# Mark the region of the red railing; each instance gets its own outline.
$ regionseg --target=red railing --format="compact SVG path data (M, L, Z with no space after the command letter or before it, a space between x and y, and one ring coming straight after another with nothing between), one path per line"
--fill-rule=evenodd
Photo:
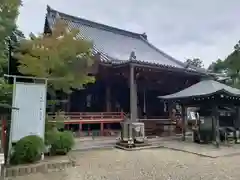
M74 136L77 137L83 137L92 136L96 137L101 136L117 137L120 136L120 132L122 131L118 130L108 130L98 131L91 130L87 131L84 131L74 132Z
M64 122L69 122L73 121L76 122L93 121L122 121L124 118L124 112L67 112L59 114L59 115L63 117L64 117ZM52 116L53 118L57 116L57 114L53 114L49 113L48 116Z

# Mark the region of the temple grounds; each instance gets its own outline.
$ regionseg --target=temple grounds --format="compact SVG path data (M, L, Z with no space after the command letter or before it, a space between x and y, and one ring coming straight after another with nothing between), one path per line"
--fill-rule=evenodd
M240 166L239 155L231 156L221 156L216 158L204 157L189 153L163 148L158 148L156 149L149 149L137 151L126 151L115 149L96 150L79 152L74 152L69 155L77 160L77 165L78 166L61 171L44 174L33 174L33 175L11 178L13 180L90 180L151 180L201 180L199 179L208 180L229 180L227 179L235 180L239 180L240 174Z

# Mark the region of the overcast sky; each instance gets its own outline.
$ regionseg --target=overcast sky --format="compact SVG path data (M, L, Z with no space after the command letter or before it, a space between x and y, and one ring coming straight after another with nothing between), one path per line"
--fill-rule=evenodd
M240 0L120 0L32 0L23 0L23 4L18 21L18 25L25 35L29 34L30 32L39 33L43 31L44 21L46 10L46 5L48 4L55 9L66 13L102 23L124 29L140 33L146 32L149 40L153 44L170 55L182 61L186 59L195 57L203 60L206 67L213 61L219 58L224 58L232 51L234 46L240 38Z

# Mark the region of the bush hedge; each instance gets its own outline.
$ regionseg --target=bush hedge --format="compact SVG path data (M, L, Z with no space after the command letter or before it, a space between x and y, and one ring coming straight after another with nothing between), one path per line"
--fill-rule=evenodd
M43 139L38 136L34 135L30 135L25 137L24 137L18 141L14 147L10 157L10 163L15 165L20 164L32 163L37 161L41 159L41 155L44 149L44 144Z
M55 132L55 135L50 136L52 137L50 146L51 146L50 150L50 154L53 155L64 155L68 153L72 148L74 144L74 140L73 133L68 131L63 131L65 132Z
M52 144L57 138L59 131L51 130L52 131L47 131L45 134L45 141L44 142L46 146L48 146Z

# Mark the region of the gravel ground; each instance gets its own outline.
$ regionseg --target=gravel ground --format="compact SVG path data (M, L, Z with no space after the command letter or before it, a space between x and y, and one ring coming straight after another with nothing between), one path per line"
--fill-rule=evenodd
M114 149L110 150L99 150L84 152L76 152L72 154L77 160L77 166L60 172L53 172L46 174L37 174L23 177L11 178L13 180L83 180L229 180L227 179L236 180L240 180L240 161L238 160L240 156L216 158L217 159L208 158L186 153L164 149L152 149L137 151L125 151Z

